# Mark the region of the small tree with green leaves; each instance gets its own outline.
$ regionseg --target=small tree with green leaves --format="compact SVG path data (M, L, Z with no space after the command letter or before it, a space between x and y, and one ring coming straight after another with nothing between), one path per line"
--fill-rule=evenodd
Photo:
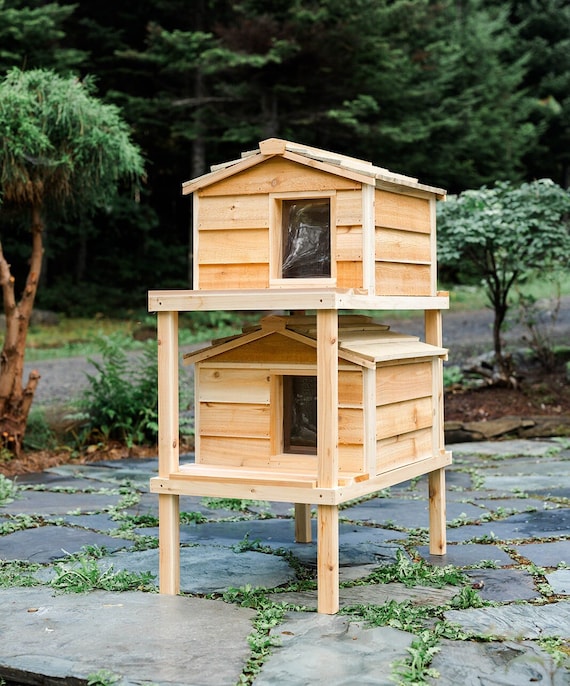
M493 188L482 187L478 190L468 190L438 205L438 251L441 264L453 266L459 271L481 279L494 312L493 343L497 363L504 377L508 378L508 365L503 349L501 332L509 306L509 296L513 287L524 282L531 274L548 272L569 267L570 261L570 193L550 180L544 179L516 186L506 182L497 183Z
M15 281L0 242L0 283L6 320L6 330L0 360L0 436L4 445L14 453L19 454L33 397L40 376L33 371L24 387L23 375L26 338L42 265L44 224L46 215L53 217L62 212L85 211L99 207L117 193L123 179L135 183L143 175L143 161L139 148L130 140L130 133L117 108L102 102L93 95L94 83L71 76L62 77L48 70L38 69L27 71L12 69L0 82L0 202L28 218L31 235L31 251L26 282L20 295L16 293Z

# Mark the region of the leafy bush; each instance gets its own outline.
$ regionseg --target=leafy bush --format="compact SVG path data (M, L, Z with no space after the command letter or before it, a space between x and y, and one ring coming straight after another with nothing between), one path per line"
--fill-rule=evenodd
M98 375L88 375L90 387L85 391L82 404L86 413L88 434L92 435L100 432L105 440L116 439L126 443L130 447L135 444L156 442L158 428L158 413L157 364L156 341L150 342L143 347L142 352L132 359L128 358L124 348L124 336L117 334L106 337L102 337L98 340L102 356L102 361L88 360L97 369Z

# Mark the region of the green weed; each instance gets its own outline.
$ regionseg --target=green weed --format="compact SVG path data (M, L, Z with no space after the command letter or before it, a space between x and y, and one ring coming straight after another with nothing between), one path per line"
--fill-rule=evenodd
M21 561L8 561L0 560L0 588L7 588L16 586L27 587L38 585L40 583L32 575L40 569L40 565L38 564Z
M13 501L17 494L18 488L15 482L0 474L0 506L5 505Z
M70 563L56 563L55 568L55 575L50 584L54 588L62 592L83 593L98 589L109 591L119 591L138 590L145 591L156 590L153 581L155 576L149 572L135 573L124 570L115 571L112 565L105 569L99 567L97 560L80 554Z
M403 583L407 588L419 585L426 585L440 588L446 585L463 585L466 581L466 576L459 570L452 566L437 567L427 564L424 560L416 561L409 560L402 552L398 550L396 563L378 568L362 581L362 583L383 583L398 582Z

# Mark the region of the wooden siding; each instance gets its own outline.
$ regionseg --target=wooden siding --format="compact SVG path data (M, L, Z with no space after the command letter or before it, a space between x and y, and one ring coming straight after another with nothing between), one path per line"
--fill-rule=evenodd
M214 364L235 362L236 363L266 364L278 367L281 364L298 364L310 366L312 370L316 370L316 348L312 348L302 343L279 334L271 334L251 343L230 350L215 357Z
M211 229L269 229L269 207L266 194L256 195L201 197L199 197L199 214L197 226L200 231Z
M376 384L377 405L380 406L432 395L432 362L430 360L414 363L406 363L389 366L378 366Z
M218 229L216 230L201 231L198 242L198 260L201 265L218 265L239 264L246 265L263 263L268 264L269 260L269 242L267 229Z
M432 456L432 430L428 428L377 441L377 475L401 466L413 464L413 463Z
M431 397L425 397L377 407L376 414L376 438L379 440L403 434L432 426L433 420L433 406Z
M421 232L429 234L431 230L431 216L430 203L428 199L420 198L381 190L377 190L375 200L375 226Z
M396 262L408 262L418 264L431 264L431 243L429 234L403 230L389 229L381 228L377 227L375 233L375 255L377 261Z
M270 375L266 370L250 369L223 369L201 368L197 372L199 376L197 401L201 403L212 403L217 402L236 403L270 404Z
M375 271L376 295L394 295L423 296L436 295L431 291L432 279L431 266L402 263L388 262L376 262Z
M204 290L235 289L260 289L269 287L269 266L267 263L253 264L241 264L226 264L204 265L199 265L199 289Z
M309 191L346 190L352 190L360 188L360 183L356 181L306 167L282 158L270 158L270 159L240 173L226 178L199 191L201 197L226 195L227 196L254 195L263 193L290 192L294 191L305 192Z

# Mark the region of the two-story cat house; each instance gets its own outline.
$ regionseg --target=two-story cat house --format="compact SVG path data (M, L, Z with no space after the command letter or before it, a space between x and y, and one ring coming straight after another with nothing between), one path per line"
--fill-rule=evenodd
M359 160L271 138L237 160L216 167L208 174L183 184L184 193L193 193L194 284L192 290L149 292L149 310L157 312L159 349L159 476L151 480L151 490L160 494L160 592L178 592L178 495L185 494L275 500L296 503L298 540L310 540L310 505L317 505L319 612L338 611L338 504L424 474L430 475L430 549L433 554L445 553L445 513L444 468L452 459L443 444L443 406L441 310L449 306L447 294L437 293L435 203L445 192ZM195 367L196 463L180 465L178 454L178 365L177 312L198 310L250 310L276 312L239 336L215 343L186 357ZM354 310L424 310L425 339L399 334Z

